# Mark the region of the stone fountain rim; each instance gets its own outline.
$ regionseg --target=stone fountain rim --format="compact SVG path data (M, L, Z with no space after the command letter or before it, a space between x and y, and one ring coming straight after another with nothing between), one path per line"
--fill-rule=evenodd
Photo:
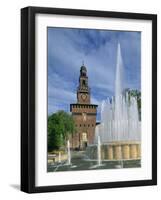
M104 146L109 145L110 147L110 145L114 146L115 145L130 145L141 144L141 141L113 141L111 142L107 142L101 143L101 146ZM97 146L97 142L96 144L92 144L88 146L90 147L91 146Z

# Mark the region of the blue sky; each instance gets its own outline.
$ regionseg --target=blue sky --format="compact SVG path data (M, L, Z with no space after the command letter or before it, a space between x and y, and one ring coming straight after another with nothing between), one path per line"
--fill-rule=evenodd
M91 103L100 105L102 100L103 100L114 95L116 62L117 44L120 43L124 67L124 84L125 88L138 89L140 90L141 84L141 76L140 72L141 58L141 33L139 32L118 31L96 30L61 28L56 28L48 28L48 114L61 110L70 111L70 103L76 103L76 90L78 83L80 68L83 60L86 67L89 80L89 85L91 89Z

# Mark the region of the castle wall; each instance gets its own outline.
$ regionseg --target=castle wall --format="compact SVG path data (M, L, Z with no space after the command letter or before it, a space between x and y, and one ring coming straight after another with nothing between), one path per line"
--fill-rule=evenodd
M73 104L71 110L73 118L75 122L76 129L76 133L74 133L71 139L72 148L78 148L83 149L83 146L86 141L86 145L92 144L94 140L95 131L96 121L96 106L94 105L86 105L84 106L79 104L75 104L73 107ZM83 138L83 137L85 133L86 133L86 138ZM82 114L85 113L85 116Z

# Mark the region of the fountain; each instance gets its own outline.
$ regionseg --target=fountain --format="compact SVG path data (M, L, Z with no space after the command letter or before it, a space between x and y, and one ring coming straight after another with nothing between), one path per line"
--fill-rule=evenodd
M98 164L98 166L101 166L101 147L100 136L98 134L98 139L97 150Z
M141 129L141 122L139 121L139 117L137 103L137 99L134 97L129 97L128 93L124 91L123 82L123 63L121 53L121 49L120 44L118 44L117 53L116 73L115 84L115 96L109 99L103 100L101 107L101 123L96 126L95 133L95 139L94 144L97 144L98 136L102 146L101 150L103 154L102 160L116 160L121 162L118 168L123 168L123 160L136 159L140 159L141 156L140 151Z
M58 161L60 164L61 162L61 152L59 152Z
M70 147L70 143L68 139L67 143L67 147L68 157L68 163L66 164L71 165L71 156Z

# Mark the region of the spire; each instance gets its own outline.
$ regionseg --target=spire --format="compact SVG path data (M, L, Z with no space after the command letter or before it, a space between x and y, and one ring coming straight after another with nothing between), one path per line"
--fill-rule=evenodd
M86 77L87 70L84 64L84 60L82 60L82 65L80 69L80 73L81 75L85 75Z

